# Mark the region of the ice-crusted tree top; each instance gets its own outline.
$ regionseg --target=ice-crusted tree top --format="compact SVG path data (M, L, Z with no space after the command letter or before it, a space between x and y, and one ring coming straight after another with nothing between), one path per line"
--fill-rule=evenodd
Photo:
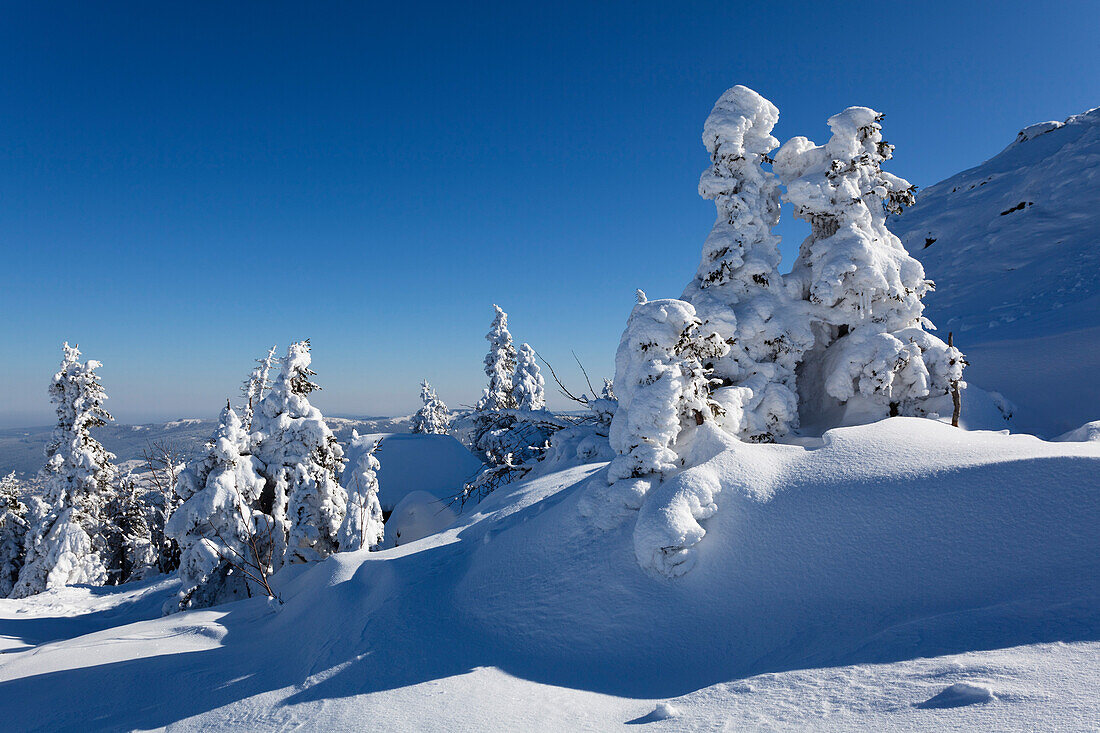
M774 175L760 167L780 142L770 134L780 115L776 106L750 88L739 85L729 89L718 99L704 125L703 141L711 157L711 166L703 172L699 184L700 196L715 201L717 219L704 247L702 260L695 278L684 294L685 299L694 302L704 290L712 288L722 290L721 295L713 295L728 304L739 301L753 288L778 284L779 238L771 233L780 216L780 194Z
M46 497L51 504L68 506L78 503L83 511L94 514L99 508L102 493L107 490L116 472L111 462L115 458L88 432L93 428L103 426L112 418L102 406L107 396L95 371L102 364L94 360L80 362L81 351L64 343L61 367L50 382L49 393L57 415L57 421L51 440L46 449L47 460L43 472L46 483Z
M317 374L310 368L311 362L310 343L308 339L289 345L286 356L281 360L281 372L272 383L267 395L261 402L261 412L264 419L256 418L257 428L270 428L270 421L284 415L293 418L310 418L324 421L320 412L309 403L308 394L321 388L309 379Z
M490 349L485 358L485 373L490 378L486 393L477 405L478 410L485 411L508 409L515 409L515 401L513 393L512 377L516 367L517 353L508 328L507 313L499 306L494 304L495 316L486 338L490 344Z
M517 409L524 411L535 411L544 409L546 404L545 391L545 381L540 372L535 351L529 344L524 343L518 353L517 364L513 380L513 391Z
M240 418L227 402L220 415L218 426L205 444L205 452L185 466L177 477L176 494L182 499L187 500L206 487L208 474L218 466L233 466L240 460L241 456L250 454L252 447L251 439ZM249 497L250 502L257 497Z
M446 434L451 418L447 406L436 394L426 379L421 384L421 393L422 407L414 414L412 422L412 432L419 434Z
M277 360L275 356L277 346L273 345L264 358L257 360L257 366L253 368L252 372L242 387L242 392L245 402L243 406L243 415L242 422L246 429L250 428L255 410L262 398L264 393L270 386L269 377L270 369Z
M909 255L898 238L886 227L886 215L914 203L914 188L908 181L881 170L881 164L892 157L893 146L882 139L881 126L882 115L866 107L851 107L827 120L833 137L821 147L802 137L792 138L777 152L773 169L787 187L786 197L794 206L796 216L811 223L811 234L802 246L790 279L801 282L807 299L820 306L819 314L825 322L855 328L869 320L892 330L920 324L923 308L921 299L931 286L919 262Z

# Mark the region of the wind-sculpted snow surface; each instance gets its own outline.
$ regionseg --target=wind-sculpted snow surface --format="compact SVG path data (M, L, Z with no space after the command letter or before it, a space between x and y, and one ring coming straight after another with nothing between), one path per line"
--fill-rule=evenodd
M668 723L677 727L914 729L1088 729L1100 712L1100 444L1093 442L1048 443L1026 436L961 431L927 419L895 418L877 424L833 430L811 446L731 444L708 426L683 437L694 465L656 485L633 522L595 534L579 507L584 494L607 487L602 464L572 467L503 487L438 534L381 552L339 553L318 564L289 566L273 578L283 606L257 599L145 621L176 587L154 590L161 598L105 608L103 595L130 589L63 589L26 601L0 601L0 635L14 640L0 663L0 699L20 701L6 709L4 726L14 729L141 728L344 729L381 719L392 729L606 729L649 718L661 702L678 714ZM931 700L958 683L990 690L989 699L953 694ZM87 616L76 616L70 597L89 595ZM692 569L669 579L667 568Z

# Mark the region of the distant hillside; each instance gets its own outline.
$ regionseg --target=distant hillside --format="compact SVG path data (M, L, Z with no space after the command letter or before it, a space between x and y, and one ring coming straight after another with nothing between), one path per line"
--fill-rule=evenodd
M986 162L920 192L916 206L891 220L891 227L936 282L938 290L927 298L928 314L944 336L950 330L972 363L967 378L979 386L1002 393L1018 406L1014 427L1053 436L1100 416L1100 247L1100 111L1100 107L1060 122L1044 122L1025 128L1005 150Z
M142 451L154 442L186 456L201 447L216 427L216 421L211 419L183 418L174 421L141 425L110 424L94 431L94 435L107 449L116 454L118 464L142 459ZM44 449L52 431L52 426L41 427L0 429L0 475L12 471L22 474L32 474L40 469L44 461ZM409 432L411 419L407 417L346 418L340 417L326 417L327 422L341 442L346 445L353 429L365 433Z

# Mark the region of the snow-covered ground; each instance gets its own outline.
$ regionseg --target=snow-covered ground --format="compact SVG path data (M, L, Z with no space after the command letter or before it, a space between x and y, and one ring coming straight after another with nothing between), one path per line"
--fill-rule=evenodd
M1096 205L1100 179L1100 107L1060 122L1041 123L1025 128L1003 152L985 162L918 193L916 206L890 220L890 225L938 286L926 299L928 315L943 333L954 330L957 344L968 356L967 380L989 390L997 390L1018 406L1013 429L1054 437L1100 415L1100 276L1100 208Z
M609 523L591 512L608 490L604 463L549 469L491 495L437 535L381 552L340 553L316 565L292 568L275 576L281 607L258 599L160 618L159 605L176 590L171 579L107 588L67 588L24 601L0 600L0 698L7 700L4 726L15 730L201 728L604 730L637 724L662 729L898 729L1095 730L1100 703L1100 441L1045 442L1029 436L959 430L928 419L895 418L871 425L837 429L806 445L717 445L705 425L695 437L697 464L660 485L640 510ZM678 538L694 555L690 570L678 576L642 567L648 539L694 523L703 530ZM691 498L713 502L703 516Z

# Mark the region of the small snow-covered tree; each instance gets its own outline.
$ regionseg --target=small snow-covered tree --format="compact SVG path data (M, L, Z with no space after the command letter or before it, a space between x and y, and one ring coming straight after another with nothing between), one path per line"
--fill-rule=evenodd
M538 367L535 350L524 342L518 353L516 366L512 381L513 387L513 394L516 404L516 409L523 411L535 411L545 409L546 402L545 391L545 381Z
M422 407L414 414L412 422L412 432L416 434L446 434L451 418L447 406L438 396L425 379L421 384L421 399L423 403Z
M254 417L254 434L257 441L256 455L264 465L270 491L270 513L276 523L275 556L282 564L308 562L324 559L338 550L337 534L345 516L348 495L338 481L344 467L343 451L320 411L309 402L308 395L319 387L312 382L310 343L306 340L291 345L282 363L282 369Z
M28 532L28 507L22 500L23 487L12 471L0 479L0 597L7 597L12 591L18 578L25 554L25 544Z
M700 335L700 323L691 304L681 300L667 299L648 301L642 291L638 291L638 302L632 312L617 351L614 387L618 403L610 429L610 442L617 455L608 468L608 483L664 474L681 465L673 446L684 427L701 423L718 415L722 408L709 398L710 377L703 361L720 358L729 348L717 334Z
M789 296L779 272L779 237L772 232L780 217L780 191L776 177L761 166L780 143L770 134L779 117L777 107L756 92L741 85L729 89L718 99L704 125L703 140L711 157L711 166L700 176L699 195L714 201L718 217L704 245L702 259L696 275L681 298L693 305L705 331L715 331L731 346L726 354L709 365L718 384L714 398L729 407L723 426L745 439L758 442L774 440L798 426L798 414L795 370L803 352L813 344L813 335L799 301Z
M250 430L255 409L259 405L264 393L270 386L269 377L270 369L277 360L275 356L277 346L273 345L265 357L257 360L257 364L242 387L242 394L245 401L243 406L242 423L246 430Z
M351 551L375 547L382 542L384 535L384 523L382 510L378 497L379 489L377 475L381 465L376 455L381 448L382 440L379 439L364 450L357 461L355 474L348 488L347 512L339 533L339 546L342 551ZM353 430L352 443L362 440L357 432Z
M777 153L774 169L787 186L787 198L795 207L795 215L811 223L811 235L804 241L787 283L809 303L817 337L817 357L823 366L820 389L849 408L871 409L861 419L890 414L925 414L927 399L935 397L944 375L961 378L962 354L925 331L933 325L923 317L923 296L934 287L919 262L908 254L900 240L887 227L887 214L899 212L914 201L914 187L903 179L881 170L881 165L892 157L893 146L881 139L881 114L864 107L851 107L828 120L833 137L821 147L800 136L787 141ZM803 393L803 401L820 401L824 396Z
M516 408L512 379L516 367L517 355L508 326L508 316L498 305L494 305L496 314L486 338L490 344L490 349L485 358L485 372L489 379L488 387L476 407L479 412Z
M177 478L176 492L184 501L168 520L164 532L177 541L181 552L179 570L181 585L178 602L178 609L205 607L250 596L259 588L271 564L269 535L273 520L254 509L265 486L261 463L251 454L251 439L237 415L227 404L221 415L218 426L201 455L183 469Z
M102 533L104 537L105 551L104 556L109 584L120 584L139 579L156 566L158 555L152 536L152 520L155 509L149 501L145 490L141 489L133 477L127 475L119 478L110 500L104 508Z
M45 524L35 530L36 543L30 547L13 595L24 597L55 587L78 583L101 585L108 579L102 553L105 548L101 532L101 516L104 505L110 500L117 472L112 463L114 456L92 437L90 429L104 425L111 417L101 405L107 398L95 371L101 364L96 361L79 362L80 351L66 343L60 371L54 375L49 391L59 419L46 450L47 460L41 474L49 513L40 520Z

